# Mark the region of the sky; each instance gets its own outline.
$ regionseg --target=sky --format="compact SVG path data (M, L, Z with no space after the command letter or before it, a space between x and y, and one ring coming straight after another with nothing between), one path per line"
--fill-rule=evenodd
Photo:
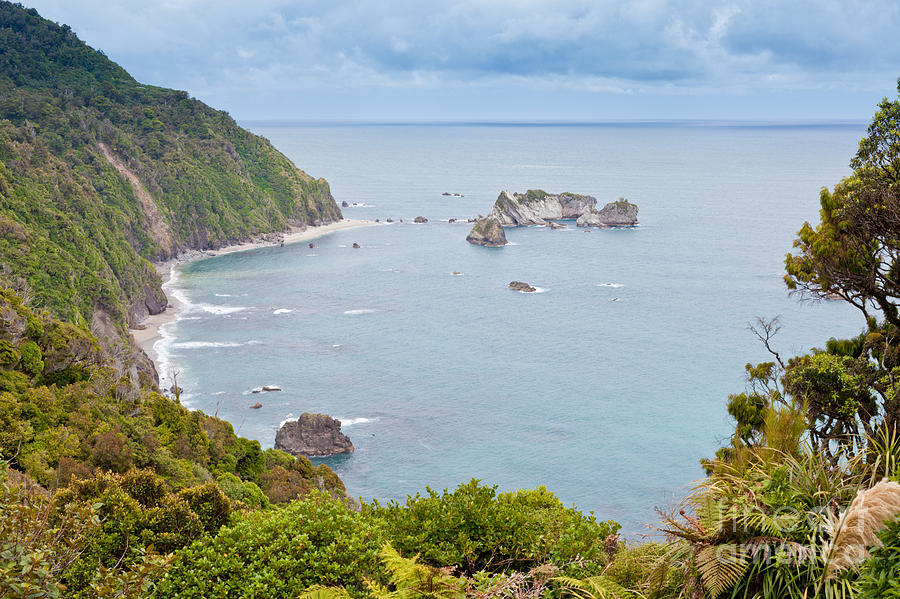
M59 0L21 0L50 20L67 24L88 44L103 51L143 83L181 89L240 120L360 121L584 121L681 119L754 120L869 120L880 98L896 96L900 65L900 2L896 0L631 0Z

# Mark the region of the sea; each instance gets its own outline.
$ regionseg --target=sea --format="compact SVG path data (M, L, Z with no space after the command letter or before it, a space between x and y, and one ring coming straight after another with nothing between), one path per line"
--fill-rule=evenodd
M734 430L725 407L729 395L746 389L744 365L772 359L748 327L759 318L780 320L773 346L786 358L861 331L865 321L856 310L840 301L810 301L789 293L783 280L784 258L804 221L817 222L819 192L851 173L848 164L866 127L862 122L800 123L692 122L393 124L245 123L313 176L326 178L346 218L380 220L382 225L342 230L307 243L261 248L192 262L178 270L168 289L186 304L156 347L164 379L177 370L184 405L229 420L237 433L272 448L279 425L308 411L338 417L356 452L320 460L336 470L353 496L381 502L456 486L475 478L502 491L546 486L566 504L621 523L627 535L651 534L660 509L670 511L703 475L700 460L712 456ZM506 230L510 245L490 249L467 244L468 218L488 213L501 190L524 192L529 189L590 194L602 204L624 197L639 206L639 227L585 232L570 221L565 229L526 227ZM510 280L529 282L538 292L527 294L507 289ZM282 391L251 393L266 384Z

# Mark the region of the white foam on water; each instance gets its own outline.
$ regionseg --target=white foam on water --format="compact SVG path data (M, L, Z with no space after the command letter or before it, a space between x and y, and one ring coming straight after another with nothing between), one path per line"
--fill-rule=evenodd
M357 418L350 418L346 419L342 418L337 418L341 423L342 428L344 427L348 427L359 424L364 424L376 422L380 419L377 417L372 418L360 417Z
M342 344L333 344L332 347L334 348L338 348L342 347Z
M608 283L599 283L595 285L599 287L620 288L624 286L623 284L606 282Z
M375 313L377 311L373 309L355 309L351 310L347 310L342 313L348 315L359 315Z
M294 309L283 308L279 308L279 309L274 310L273 314L277 315L280 314L286 314L290 313L294 311Z
M229 306L201 303L192 306L193 309L197 310L201 310L208 313L216 315L228 315L249 309L247 307L239 306Z
M224 395L228 392L222 391L217 391L219 392L215 392L211 393L211 395L215 396L219 396Z
M246 346L251 345L260 345L262 342L255 340L251 340L246 342L221 342L199 341L191 341L171 343L169 346L170 348L185 349L213 348L229 348Z
M621 298L615 297L610 299L611 302L618 302L622 301Z
M535 291L530 293L544 293L550 290L549 288L544 288L536 286L533 287L535 287Z
M305 256L310 257L316 257L319 255L315 253L310 253L305 255Z

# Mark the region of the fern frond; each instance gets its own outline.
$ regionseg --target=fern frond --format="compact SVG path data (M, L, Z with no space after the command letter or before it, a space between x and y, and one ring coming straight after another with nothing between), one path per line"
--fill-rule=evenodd
M313 585L306 589L297 599L351 599L351 596L347 590L342 587L327 587L320 585Z
M725 544L708 546L696 553L696 565L704 585L711 599L714 599L737 583L742 577L748 566L748 557L744 549L737 545Z
M403 558L390 544L386 544L379 552L379 556L385 568L389 574L390 582L397 588L396 592L388 595L401 597L412 596L432 597L442 599L455 599L464 596L463 581L451 575L454 567L438 568L418 563L418 556L411 558Z
M563 576L553 578L566 592L578 599L630 599L644 597L639 593L626 589L604 575L600 575L581 579Z

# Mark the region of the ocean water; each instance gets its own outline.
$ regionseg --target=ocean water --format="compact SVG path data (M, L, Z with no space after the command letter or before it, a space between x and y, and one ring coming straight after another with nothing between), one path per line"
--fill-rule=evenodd
M756 125L716 123L650 123L579 126L251 125L307 172L329 180L335 199L363 205L342 210L347 218L404 219L404 223L345 230L307 243L248 251L190 263L179 273L171 290L189 303L158 346L169 369L177 367L186 405L230 420L236 431L271 448L280 423L305 411L327 413L342 420L357 452L327 459L355 496L386 500L479 478L504 490L545 485L567 503L621 522L628 534L642 533L656 518L654 507L671 507L702 474L698 459L712 455L732 430L725 407L728 394L744 390L744 364L768 358L746 326L756 318L780 316L783 327L774 344L785 356L804 352L834 336L854 335L865 323L855 310L840 302L804 302L789 296L782 281L783 259L803 221L817 219L819 189L844 177L864 125ZM506 231L512 245L495 249L472 246L464 240L470 225L445 222L488 212L501 189L520 191L532 188L593 194L601 204L623 196L640 205L639 228L616 230L521 228ZM525 295L506 289L511 279L530 282L542 292ZM276 384L282 392L250 394L251 388ZM409 222L418 214L430 219L426 225Z

